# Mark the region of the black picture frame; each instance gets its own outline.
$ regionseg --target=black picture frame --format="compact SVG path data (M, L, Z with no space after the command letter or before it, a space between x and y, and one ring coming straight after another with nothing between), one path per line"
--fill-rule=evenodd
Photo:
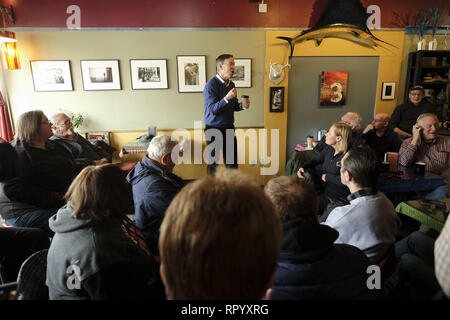
M104 60L80 60L81 70L82 75L83 89L86 91L119 90L122 90L120 72L120 67L118 59L106 59ZM103 72L104 79L101 78L101 72Z
M392 100L395 98L396 84L395 82L383 82L382 85L382 91L381 100Z
M269 112L284 112L284 95L285 87L270 87L269 104Z
M34 89L37 92L45 91L49 92L54 91L73 91L73 86L70 61L68 60L31 60L30 65Z
M179 93L189 93L202 92L206 84L206 55L176 55L177 63L177 68L178 90Z

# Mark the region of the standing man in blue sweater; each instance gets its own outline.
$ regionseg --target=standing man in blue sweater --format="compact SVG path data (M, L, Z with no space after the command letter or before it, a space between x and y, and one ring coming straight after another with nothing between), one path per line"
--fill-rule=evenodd
M233 56L229 54L222 54L216 60L217 74L206 83L203 93L204 97L205 119L205 133L207 146L209 155L207 169L207 174L214 174L220 158L220 150L222 150L224 160L227 168L237 168L237 142L234 133L234 112L248 109L250 103L245 104L238 102L235 84L231 81L235 68L235 62ZM217 138L222 137L222 139Z

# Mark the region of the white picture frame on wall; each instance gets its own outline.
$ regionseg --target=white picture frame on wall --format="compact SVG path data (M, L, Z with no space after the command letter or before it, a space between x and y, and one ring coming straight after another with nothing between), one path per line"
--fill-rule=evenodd
M395 96L395 92L396 84L395 82L383 82L382 85L382 92L381 99L384 100L393 100Z
M251 72L252 62L251 58L236 58L234 59L235 63L235 71L233 76L231 79L234 83L236 87L241 88L250 88L251 86Z
M189 92L202 92L206 84L206 56L177 56L177 63L178 85L178 92L182 93Z
M147 89L168 89L167 64L167 59L130 59L130 66L132 85L132 90Z
M72 91L73 89L70 66L70 60L32 60L30 62L34 89L36 92L43 91Z
M81 68L83 84L84 91L99 90L121 90L120 74L119 69L119 60L81 60Z

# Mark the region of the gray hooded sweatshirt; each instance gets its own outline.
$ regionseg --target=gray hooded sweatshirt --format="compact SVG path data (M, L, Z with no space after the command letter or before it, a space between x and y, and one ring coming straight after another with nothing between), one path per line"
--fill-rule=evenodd
M122 230L120 220L113 218L100 224L90 224L86 220L76 219L72 217L73 208L67 204L49 219L49 228L55 232L47 257L47 275L46 284L49 288L49 295L51 300L72 299L82 300L95 299L132 299L145 298L164 299L164 290L159 276L158 267L153 258L140 249Z

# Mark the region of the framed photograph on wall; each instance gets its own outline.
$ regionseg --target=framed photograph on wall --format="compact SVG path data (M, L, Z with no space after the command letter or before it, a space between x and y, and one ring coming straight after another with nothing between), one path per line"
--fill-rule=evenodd
M269 102L270 100L269 112L284 112L284 87L270 87L270 93Z
M206 83L206 56L177 56L177 63L178 85L178 92L202 92Z
M250 88L251 86L251 58L235 58L235 69L233 77L231 79L235 84L236 87L246 88Z
M87 132L85 133L85 137L89 142L93 143L96 141L103 141L109 145L110 145L109 132Z
M130 65L132 85L132 89L136 90L141 89L168 89L167 66L167 59L130 59Z
M120 76L119 67L119 60L81 60L81 67L83 84L84 90L88 91L91 90L120 90L121 88Z
M381 99L384 100L393 100L395 96L395 91L396 83L394 82L383 82L382 85L382 92Z
M34 88L35 91L72 91L73 89L71 75L70 64L70 60L42 60L38 61L34 60L35 61L30 61Z

